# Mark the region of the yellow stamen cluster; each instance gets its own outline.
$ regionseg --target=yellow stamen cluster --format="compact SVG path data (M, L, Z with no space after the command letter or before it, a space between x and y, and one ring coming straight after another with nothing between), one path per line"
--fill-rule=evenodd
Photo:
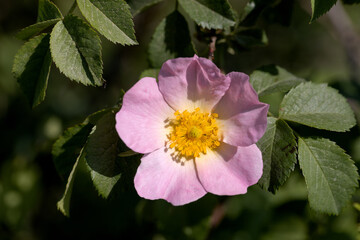
M174 112L175 118L170 120L169 126L173 128L168 136L170 145L170 148L174 148L177 152L176 158L186 157L186 159L199 157L201 153L206 154L208 148L213 149L217 148L220 144L218 134L218 127L215 119L219 116L215 113L210 114L208 113L201 113L199 108L196 108L194 112L190 112L186 110L181 113L178 111Z

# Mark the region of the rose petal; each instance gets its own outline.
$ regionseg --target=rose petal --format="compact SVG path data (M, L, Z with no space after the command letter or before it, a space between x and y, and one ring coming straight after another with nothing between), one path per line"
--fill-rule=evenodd
M263 165L261 152L255 144L247 147L237 147L223 143L215 151L210 151L205 155L196 160L196 166L199 178L206 191L219 195L233 195L246 193L248 187L258 182L262 174Z
M245 74L237 72L233 72L226 75L232 80L229 88L223 97L215 107L213 111L219 115L218 121L223 135L223 141L234 146L248 146L257 142L263 135L266 129L267 123L267 114L269 106L266 104L259 102L257 94L250 84L249 81L249 77Z
M124 95L122 108L120 110L116 115L116 129L120 137L129 148L140 153L148 153L165 146L166 136L168 129L165 128L165 122L167 118L172 117L174 112L172 108L170 108L159 91L158 86L154 78L145 77L140 80L128 91Z
M213 62L204 58L200 58L195 55L193 58L182 58L172 59L165 62L162 67L159 74L159 88L168 104L175 110L183 111L186 110L192 110L198 106L203 111L210 111L213 107L221 98L224 95L230 84L230 79L223 75Z
M141 163L137 171L134 182L135 182L135 187L139 195L147 199L155 200L156 199L164 199L176 206L179 205L183 205L194 201L200 198L206 194L206 192L197 178L193 160L189 160L183 163L177 162L170 155L171 150L165 148L161 148L151 153L147 154L141 159Z

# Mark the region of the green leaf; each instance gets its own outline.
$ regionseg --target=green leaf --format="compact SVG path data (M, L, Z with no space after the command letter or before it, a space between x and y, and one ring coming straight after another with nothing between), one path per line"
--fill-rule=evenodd
M295 76L288 72L284 69L277 66L271 65L262 68L261 70L255 70L250 76L250 82L259 96L268 95L277 92L285 92L305 81L304 80Z
M51 64L51 58L49 48L49 34L43 34L33 38L27 42L20 48L15 57L12 71L20 86L23 91L27 97L32 107L36 106L44 100L46 93L47 86L48 80Z
M320 138L316 139L307 138L299 138L298 143L299 141L299 163L304 175L308 190L310 206L315 210L331 214L339 214L342 208L348 203L358 184L359 177L355 165L348 155L338 146L333 142L327 139Z
M63 17L60 11L55 4L54 4L48 0L39 0L38 13L38 15L37 22L41 22L54 19L62 19Z
M79 82L85 85L94 85L99 86L103 85L102 71L101 45L99 36L82 20L74 16L69 15L55 25L51 34L50 43L51 54L55 63L62 73L63 73L72 80Z
M16 34L16 37L23 40L27 40L32 37L40 33L51 26L55 24L62 19L58 18L57 19L53 19L36 23L36 24L31 25L23 29Z
M180 57L192 57L195 53L191 40L186 20L184 18L178 11L174 11L163 20L161 22L156 29L154 33L151 41L149 45L149 59L151 64L153 68L160 68L165 61L169 59Z
M109 0L105 1L101 0L76 0L79 8L81 12L93 27L97 30L104 36L111 41L115 43L119 43L123 45L132 45L137 44L136 39L134 32L134 26L129 8L126 2L122 0Z
M74 165L73 166L72 170L69 175L65 190L63 197L58 201L57 206L60 211L66 216L69 217L70 215L70 203L72 192L75 176L78 168L79 162L83 160L83 153L82 155L83 149L81 149L81 151Z
M86 154L86 161L89 168L91 177L94 184L100 195L106 198L108 197L112 189L120 178L121 174L117 159L118 155L120 152L120 139L115 128L115 112L109 112L99 119L97 123L89 137L85 150Z
M283 119L295 122L312 127L328 130L342 132L347 131L356 124L354 114L346 99L334 89L324 84L315 84L308 82L299 85L288 93L284 98L280 106L279 116Z
M144 70L141 74L139 78L142 79L140 78L148 77L152 77L156 79L158 78L158 76L160 69L148 69Z
M262 178L258 181L261 187L274 193L286 181L290 174L294 169L296 161L296 146L297 148L296 140L291 128L287 124L285 121L271 117L268 117L268 122L267 129L263 137L259 140L257 144L263 155L263 159L264 165Z
M204 28L213 29L223 29L228 28L235 25L234 12L229 4L227 0L178 0L181 6L189 15L196 23Z
M152 6L164 0L130 0L126 2L129 4L131 11L132 15L134 16Z
M324 14L329 11L332 7L338 1L336 0L311 0L312 14L312 16L310 22L311 23Z
M52 150L53 160L56 168L58 172L62 179L67 179L72 169L75 162L79 155L81 150L84 146L91 131L93 126L92 124L86 124L82 123L84 124L79 124L73 127L68 128L57 140L54 144Z

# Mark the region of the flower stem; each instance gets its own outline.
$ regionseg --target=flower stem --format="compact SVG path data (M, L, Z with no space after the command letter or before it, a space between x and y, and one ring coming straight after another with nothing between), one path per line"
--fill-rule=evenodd
M208 59L212 61L214 60L214 53L216 49L216 42L217 38L216 36L212 36L211 39L211 41L209 45L209 50Z

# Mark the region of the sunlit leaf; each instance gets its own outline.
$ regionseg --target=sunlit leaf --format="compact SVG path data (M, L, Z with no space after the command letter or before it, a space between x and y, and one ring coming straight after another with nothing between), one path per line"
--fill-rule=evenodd
M354 163L346 153L339 146L327 139L321 138L316 139L308 138L299 138L298 142L299 144L299 160L300 166L304 175L309 193L308 194L310 205L313 209L330 214L339 214L342 208L348 203L358 184L359 177Z
M288 120L312 127L328 130L342 132L348 130L356 124L353 111L351 109L345 98L334 89L324 84L315 84L308 82L299 85L288 93L284 98L280 106L279 117L283 119Z
M69 15L62 20L56 24L51 34L50 43L51 53L55 63L62 73L63 73L72 80L79 82L85 85L94 85L99 86L103 85L102 72L102 64L100 39L96 33L82 20L74 16Z
M115 43L119 43L123 45L132 45L137 44L136 39L133 28L134 26L131 15L129 7L124 0L109 0L105 1L101 0L77 0L78 6L81 12L93 27L97 30L104 36L111 41Z

